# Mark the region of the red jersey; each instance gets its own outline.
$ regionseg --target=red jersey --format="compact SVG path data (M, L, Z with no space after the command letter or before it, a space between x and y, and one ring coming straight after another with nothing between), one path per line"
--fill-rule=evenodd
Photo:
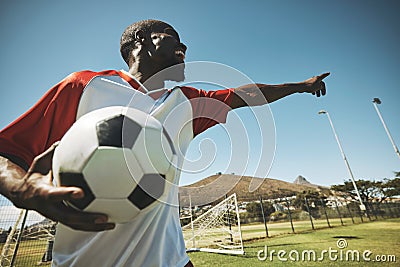
M76 120L82 94L88 84L94 77L101 76L118 76L126 82L128 86L135 90L140 90L140 84L125 71L108 70L103 72L83 71L74 73L68 76L49 90L34 106L4 129L0 131L0 155L8 158L25 169L30 166L35 156L43 152L55 142L61 139L65 133L72 125ZM232 89L212 91L199 90L192 87L181 87L182 92L190 101L193 113L193 119L192 123L194 136L202 132L216 124L225 122L231 101L234 94ZM207 99L214 99L218 101L207 101Z

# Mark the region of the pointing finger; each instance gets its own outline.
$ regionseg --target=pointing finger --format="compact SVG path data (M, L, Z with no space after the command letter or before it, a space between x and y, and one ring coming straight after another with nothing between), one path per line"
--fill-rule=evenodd
M318 76L318 80L322 81L324 79L331 74L329 73L331 72L327 72L327 73L322 74Z

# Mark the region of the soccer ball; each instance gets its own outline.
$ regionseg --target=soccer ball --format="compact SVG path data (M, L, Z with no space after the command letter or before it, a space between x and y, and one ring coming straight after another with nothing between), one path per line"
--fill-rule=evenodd
M174 180L176 153L172 142L166 131L158 120L143 111L126 107L115 106L96 110L86 114L77 120L67 132L61 140L55 151L53 159L53 175L58 186L74 186L82 188L84 192L84 198L67 202L67 204L79 210L90 212L98 212L107 214L110 222L123 223L133 220L138 214L146 212L166 199L169 190Z

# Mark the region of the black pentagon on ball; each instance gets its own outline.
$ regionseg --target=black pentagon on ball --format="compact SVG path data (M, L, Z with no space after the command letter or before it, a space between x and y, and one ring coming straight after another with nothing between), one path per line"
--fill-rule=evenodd
M101 146L107 146L128 148L132 148L134 143L141 131L142 127L134 121L121 114L116 116L108 118L104 120L97 123L96 127L96 131L100 147ZM124 132L124 137L122 136Z
M158 199L163 194L165 186L165 176L160 174L145 174L142 178L139 183L134 190L129 196L128 199L136 206L140 209L144 209Z
M71 186L78 187L82 189L84 193L84 197L80 199L77 199L69 200L69 202L79 209L83 210L96 198L86 182L82 173L75 173L65 172L63 173L59 173L60 183L61 186Z

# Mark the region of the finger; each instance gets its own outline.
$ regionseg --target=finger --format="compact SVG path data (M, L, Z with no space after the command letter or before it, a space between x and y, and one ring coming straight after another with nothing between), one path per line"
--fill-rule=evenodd
M84 193L82 189L78 187L70 186L59 186L57 187L52 184L50 178L50 173L46 176L40 176L40 174L32 174L29 181L33 181L31 186L36 188L34 195L46 201L55 202L66 201L75 199L79 199L84 197Z
M323 96L326 95L326 88L325 83L322 82L321 92Z
M318 80L322 81L324 79L331 74L329 73L331 72L327 72L327 73L322 74L318 76Z
M321 96L321 94L320 90L317 90L316 92L316 96L319 97Z
M57 221L76 230L91 231L99 231L110 230L114 228L116 224L107 222L108 218L105 214L93 213L83 212L67 206L64 203L60 202L49 206L45 209L45 216L55 221Z
M39 155L35 157L34 162L33 162L29 171L34 172L38 172L43 174L47 174L51 169L52 164L52 160L54 153L55 149L57 146L59 142L57 142L52 145L45 151Z
M66 201L80 199L84 197L84 193L82 189L77 187L54 187L48 186L50 187L48 190L46 197L49 201L57 202L62 201Z

